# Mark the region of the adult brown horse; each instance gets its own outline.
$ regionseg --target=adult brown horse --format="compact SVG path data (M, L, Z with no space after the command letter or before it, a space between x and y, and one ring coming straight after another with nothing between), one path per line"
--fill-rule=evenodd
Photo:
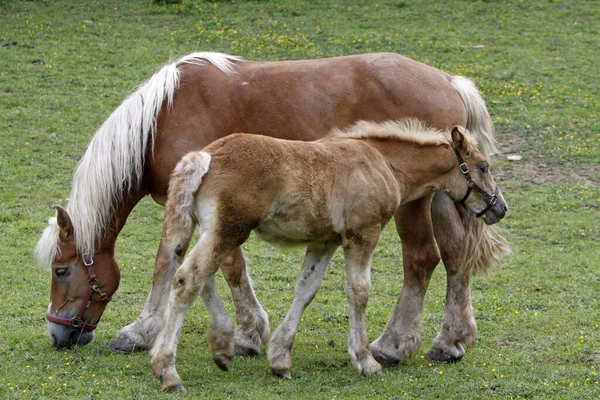
M107 303L118 287L120 276L114 252L117 237L134 206L149 193L160 205L165 203L170 173L182 156L232 132L248 132L299 140L316 140L334 128L344 128L359 120L381 121L409 117L418 118L430 126L444 130L461 125L473 132L485 156L494 151L493 128L485 104L472 82L462 77L453 76L396 54L383 53L314 60L279 62L251 62L218 53L194 53L164 67L121 104L97 131L75 172L67 209L58 209L57 219L51 219L35 250L41 263L52 264L51 301L47 310L48 330L56 348L88 343ZM383 333L371 346L374 357L385 366L392 366L419 348L423 299L433 271L442 257L447 273L447 294L442 329L435 339L429 357L438 360L459 360L464 354L463 344L471 345L475 342L476 328L470 297L469 275L497 263L509 247L497 231L471 216L444 194L402 205L395 215L396 227L402 241L404 282L397 305ZM152 288L140 317L120 331L110 345L111 350L128 352L151 347L161 325L175 265L161 240L155 265ZM269 329L267 316L254 296L239 247L226 260L222 268L233 293L237 317L236 350L241 354L258 353L262 344L261 335Z

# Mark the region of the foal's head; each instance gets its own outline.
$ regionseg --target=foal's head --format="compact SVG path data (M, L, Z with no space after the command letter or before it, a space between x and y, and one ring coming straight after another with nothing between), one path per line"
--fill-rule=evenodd
M453 185L449 187L447 193L456 203L460 204L472 212L478 217L482 217L487 225L498 223L506 214L508 207L501 193L490 172L488 161L475 145L471 137L463 127L455 127L451 133L452 146L457 159L456 178Z
M79 254L76 248L76 233L68 213L65 209L57 207L56 222L52 221L38 244L37 251L41 261L51 261L52 274L51 297L46 316L49 332L53 345L58 348L69 347L73 345L84 345L90 342L94 336L93 332L110 298L117 289L120 278L119 271L114 258L110 252L99 251L93 256ZM44 260L44 256L49 256L50 260Z

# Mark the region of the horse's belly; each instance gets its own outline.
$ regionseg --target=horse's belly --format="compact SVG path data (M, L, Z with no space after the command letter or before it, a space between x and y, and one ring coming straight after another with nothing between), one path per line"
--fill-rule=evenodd
M285 221L271 219L267 219L254 230L261 239L278 246L305 246L314 243L325 243L340 242L340 235L334 232L330 223L319 225L308 223L297 219Z

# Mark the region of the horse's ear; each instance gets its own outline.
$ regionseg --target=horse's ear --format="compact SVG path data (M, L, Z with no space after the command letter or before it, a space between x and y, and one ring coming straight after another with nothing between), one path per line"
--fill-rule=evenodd
M466 129L461 126L457 126L452 129L451 136L453 144L456 149L461 152L467 151L467 140L465 136L466 134Z
M56 206L57 214L56 218L58 226L60 230L60 239L63 241L73 240L73 227L70 216L66 210L60 206Z

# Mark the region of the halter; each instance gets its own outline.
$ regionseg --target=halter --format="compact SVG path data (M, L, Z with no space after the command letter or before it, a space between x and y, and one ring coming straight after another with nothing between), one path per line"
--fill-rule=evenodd
M98 324L91 324L83 321L82 318L85 311L90 305L90 301L93 293L97 293L101 302L103 303L107 303L112 299L100 290L97 278L93 265L94 263L92 258L85 254L82 258L83 263L86 267L89 279L88 284L88 290L75 316L71 318L64 318L51 315L48 311L46 314L46 319L51 322L76 328L86 329L86 330L91 331L95 329Z
M487 203L484 209L474 214L478 218L484 215L490 208L494 206L497 202L499 191L498 185L495 189L494 194L490 194L483 189L478 185L475 182L470 175L468 165L464 161L461 155L457 149L453 147L455 153L460 165L459 164L460 169L468 183L468 188L466 193L461 200L454 202L461 205L467 209L465 202L470 195L473 190L481 194Z

